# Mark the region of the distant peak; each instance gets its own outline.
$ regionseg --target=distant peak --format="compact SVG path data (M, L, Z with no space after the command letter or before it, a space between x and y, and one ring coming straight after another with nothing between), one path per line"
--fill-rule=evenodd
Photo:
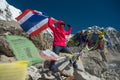
M117 31L115 28L111 27L107 27L106 30L109 31Z
M20 10L9 4L8 4L6 0L0 0L0 20L10 20L8 21L15 20L16 22L15 18L19 15L21 14L21 10Z

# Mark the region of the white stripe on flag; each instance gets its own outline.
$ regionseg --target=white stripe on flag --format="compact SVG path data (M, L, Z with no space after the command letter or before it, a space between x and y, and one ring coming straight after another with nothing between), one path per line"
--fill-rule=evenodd
M28 12L25 16L21 18L18 22L20 25L24 23L26 21L33 15L35 15L31 12Z
M38 29L48 22L48 18L45 19L41 21L37 24L27 31L27 34L30 34Z
M41 15L43 15L42 12L35 10L33 10Z

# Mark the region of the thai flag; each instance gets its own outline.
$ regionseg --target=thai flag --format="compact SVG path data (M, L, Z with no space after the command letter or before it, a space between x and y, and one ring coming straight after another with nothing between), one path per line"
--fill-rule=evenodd
M28 35L33 36L34 36L47 28L48 28L48 16L45 15L45 13L34 10L26 9L23 13L19 15L16 19L17 20L21 27ZM54 23L57 21L54 19L53 22Z

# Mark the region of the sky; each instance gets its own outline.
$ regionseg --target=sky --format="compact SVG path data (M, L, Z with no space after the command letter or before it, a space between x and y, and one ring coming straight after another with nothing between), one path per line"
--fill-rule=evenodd
M8 3L21 10L22 11L29 8L30 9L32 9L40 11L47 13L47 15L53 17L58 20L63 20L66 24L70 24L72 27L73 28L72 33L75 33L79 31L88 27L94 26L94 25L102 27L106 27L111 26L115 28L120 31L120 0L6 0Z

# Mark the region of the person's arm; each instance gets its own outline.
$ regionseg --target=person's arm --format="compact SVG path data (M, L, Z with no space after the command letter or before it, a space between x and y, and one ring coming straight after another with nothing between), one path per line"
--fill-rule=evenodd
M72 29L73 28L69 25L67 25L68 27L68 31L66 31L66 35L69 35L71 33Z
M53 26L52 22L52 18L50 16L48 19L48 25L53 32L55 28L55 26Z

